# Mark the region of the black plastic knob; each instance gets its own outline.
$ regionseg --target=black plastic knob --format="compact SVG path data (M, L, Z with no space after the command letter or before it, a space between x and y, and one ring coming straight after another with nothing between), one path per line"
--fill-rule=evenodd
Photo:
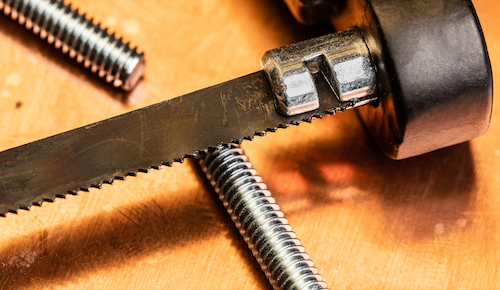
M331 21L337 30L344 30L353 27L358 27L362 30L377 68L377 75L379 102L374 105L363 106L358 109L359 114L366 127L384 152L393 159L401 159L426 153L437 149L467 141L483 134L487 131L491 115L493 95L491 67L485 42L477 15L470 0L436 0L432 1L410 0L381 0L317 1L313 4L308 4L303 0L287 0L289 6L296 16L306 23L312 19L324 20L325 6L331 15ZM316 13L318 18L311 17Z

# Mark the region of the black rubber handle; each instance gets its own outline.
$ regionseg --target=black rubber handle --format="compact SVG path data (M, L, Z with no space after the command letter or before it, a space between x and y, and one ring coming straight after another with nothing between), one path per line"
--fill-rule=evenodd
M353 27L359 27L363 32L377 67L377 77L380 101L376 106L365 106L358 109L359 115L375 140L387 155L395 159L407 158L466 141L484 134L488 129L492 107L492 80L491 67L485 42L477 15L470 0L436 0L432 1L410 0L351 0L347 1L325 0L321 1L285 0L297 18L302 18L302 22L307 22L316 13L321 21L326 10L332 15L330 19L337 30L343 30Z

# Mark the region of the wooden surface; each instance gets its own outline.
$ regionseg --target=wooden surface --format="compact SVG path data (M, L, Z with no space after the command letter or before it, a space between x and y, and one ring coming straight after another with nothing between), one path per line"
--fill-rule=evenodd
M244 142L243 146L266 182L331 289L500 289L500 110L495 103L490 130L486 135L470 142L404 161L391 161L381 154L362 127L354 112L348 112ZM193 161L135 177L73 196L0 219L0 290L13 289L266 289L271 287ZM311 29L296 24L280 1L252 0L223 1L141 1L135 0L105 1L75 0L74 4L146 52L147 65L144 79L130 95L113 89L6 17L0 17L0 151L249 73L258 69L260 57L266 50L328 32L329 28ZM497 86L500 61L500 2L492 0L474 0L486 37Z

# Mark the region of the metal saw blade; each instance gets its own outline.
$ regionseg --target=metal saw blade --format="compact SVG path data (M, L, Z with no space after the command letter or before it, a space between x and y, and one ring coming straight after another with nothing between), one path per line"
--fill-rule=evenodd
M305 121L310 121L315 117L319 118L324 113L332 114L339 110L343 110L353 104L340 104L335 97L322 98L320 108L314 111L291 117L282 115L275 110L273 94L264 72L260 71L249 75L108 119L8 150L0 152L0 216L4 216L8 212L16 213L18 209L28 209L33 205L40 205L44 201L53 201L57 196L62 198L68 193L75 194L80 190L86 191L91 187L100 187L104 183L112 183L114 179L123 179L129 175L135 175L138 171L146 172L151 168L158 168L162 165L171 165L175 160L182 163L183 159L230 142L240 143L243 139L251 140L255 135L259 135Z

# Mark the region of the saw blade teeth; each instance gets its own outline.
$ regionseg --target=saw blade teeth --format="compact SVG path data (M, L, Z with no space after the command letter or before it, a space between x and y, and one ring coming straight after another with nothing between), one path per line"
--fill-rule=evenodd
M30 210L31 206L34 205L38 205L38 207L40 203L41 205L41 201L39 202L33 202L32 204L25 206L18 206L18 209L29 210ZM17 214L17 209L16 212Z
M180 157L182 158L176 158L173 160L174 162L183 163L184 161L184 157Z
M201 152L206 153L212 153L216 151L217 149L216 147L208 146L206 150L200 151L201 154Z
M101 188L103 184L113 184L115 179L124 181L127 176L135 176L140 172L147 173L151 168L158 169L162 166L172 166L174 162L182 163L185 158L194 158L220 148L229 146L231 142L240 144L245 140L254 140L255 136L264 136L269 132L274 132L305 122L310 122L325 115L333 115L356 104L339 103L335 101L321 103L319 109L296 116L285 116L271 109L275 99L264 72L260 71L243 77L189 94L181 98L176 98L102 121L67 133L53 136L24 147L39 152L41 157L35 160L17 159L21 165L17 170L24 170L26 162L36 165L30 168L48 166L44 154L60 154L59 150L64 149L65 154L71 154L74 150L73 146L66 145L84 141L90 128L99 136L109 138L118 136L124 140L130 140L132 145L136 141L144 142L140 149L148 154L134 154L134 158L119 159L117 155L107 160L120 162L104 162L93 163L83 170L71 160L62 165L58 163L59 168L50 172L49 176L65 175L64 184L74 184L73 187L64 188L69 192L60 194L59 188L50 183L54 178L37 179L26 183L25 189L32 191L30 196L37 202L29 203L23 198L18 198L27 210L32 204L41 205L40 197L64 198L67 194L78 195L79 191L87 191L91 188ZM215 96L213 109L202 119L193 118L197 122L191 122L190 116L185 116L182 120L186 124L179 128L172 126L173 133L168 130L160 134L154 133L158 130L163 130L168 122L167 118L161 118L162 122L157 121L158 117L166 116L170 113L178 111L181 105L192 108L205 108L201 104L211 96ZM148 127L149 139L139 138L137 134L130 137L126 130L120 130L116 136L109 136L109 129L128 127L135 126L131 133ZM249 98L256 108L266 108L246 112L242 115L238 113L241 97ZM105 155L115 151L114 142L103 143L97 139L91 142L99 145L96 152ZM1 217L7 212L18 212L20 203L6 198L8 202L2 205ZM186 136L192 139L179 138L170 140L168 147L163 141L168 140L157 136L175 136L170 134L182 132L194 126ZM17 184L28 175L17 175L16 179L11 179L11 185L21 197L26 196ZM145 118L151 122L137 122L137 117L149 115L156 117ZM42 188L50 188L45 192L39 192L36 182L44 182ZM222 112L230 108L235 109L225 116L221 123ZM232 94L231 98L220 99L219 94ZM4 152L6 158L11 158L11 153L21 149ZM194 140L189 146L183 147L185 140ZM96 173L89 174L90 169L100 166ZM151 146L146 146L147 142L155 140ZM50 147L54 150L47 153L45 149ZM73 170L75 174L69 174L68 168ZM224 124L234 125L225 129ZM187 97L191 101L182 103ZM89 151L84 151L86 155L90 155ZM232 102L233 106L225 107ZM234 119L226 119L232 115ZM158 160L162 162L152 164ZM61 140L74 140L68 142Z
M2 217L6 217L6 213L18 214L18 209L14 210L10 209L5 213L0 213L1 218Z
M57 194L52 198L46 198L33 202L26 206L17 206L14 208L9 209L4 213L0 212L0 217L5 217L7 212L17 214L19 209L30 210L32 205L41 206L43 202L53 202L57 198L65 199L67 194L77 196L80 191L88 192L92 188L102 189L103 184L113 184L115 180L125 181L127 176L137 176L138 172L148 173L150 169L154 169L159 170L163 166L171 167L174 162L183 163L186 158L196 158L215 151L221 148L227 148L231 146L231 144L241 144L244 140L253 141L256 136L262 137L268 134L266 132L276 132L280 129L286 129L293 125L296 126L303 122L311 122L315 119L321 119L324 114L333 115L340 111L343 111L347 108L336 108L336 109L315 114L306 118L302 118L299 120L293 120L283 124L278 124L274 127L265 128L263 131L257 131L250 135L241 137L240 139L233 138L227 143L221 143L214 146L209 146L204 150L198 150L193 154L187 154L181 157L168 161L162 161L157 165L150 165L145 168L138 168L135 172L131 171L124 174L124 176L114 176L97 183L92 184L87 187L82 187L77 190L70 190L62 194Z
M165 166L171 167L173 162L171 161L162 161L161 164Z
M110 178L106 180L101 181L103 182L101 183L106 184L112 185L114 181L114 178Z

